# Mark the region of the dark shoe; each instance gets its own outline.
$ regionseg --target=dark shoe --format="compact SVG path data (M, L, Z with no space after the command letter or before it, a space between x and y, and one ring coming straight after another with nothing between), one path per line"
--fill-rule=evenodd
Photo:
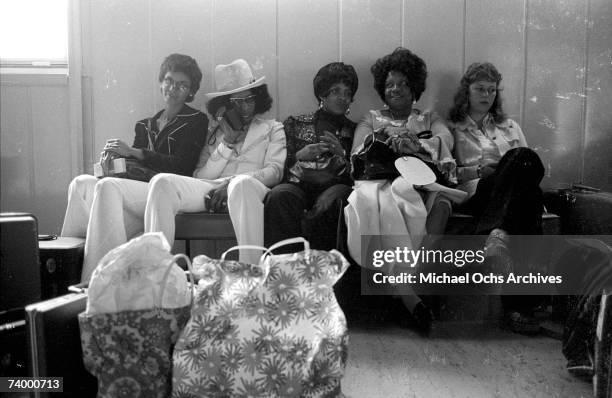
M572 359L568 360L566 367L567 371L572 375L578 378L583 379L586 381L591 381L594 373L594 369L592 363L588 358L583 360L578 360Z
M430 308L421 301L415 307L412 314L416 327L420 334L424 336L429 336L431 332L432 328L433 320L433 314Z
M539 333L540 329L540 325L537 319L531 316L528 316L519 312L511 312L506 315L507 324L510 330L516 333L522 334L531 335Z

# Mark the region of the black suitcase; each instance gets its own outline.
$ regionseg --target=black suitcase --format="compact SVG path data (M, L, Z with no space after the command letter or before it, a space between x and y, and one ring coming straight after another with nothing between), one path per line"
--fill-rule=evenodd
M5 377L9 376L18 377L27 377L26 329L23 309L18 309L0 312L0 377Z
M86 303L87 297L85 293L71 293L25 307L28 338L28 365L30 377L63 377L63 393L36 393L35 397L54 397L58 396L71 397L95 397L97 390L97 379L86 371L83 362L79 327L77 316L86 309Z
M42 298L43 300L59 296L67 293L68 286L77 284L81 281L81 276L84 248L84 239L68 237L60 237L53 240L39 242L39 253L41 268Z
M595 191L575 187L571 189L564 189L552 192L545 192L545 198L548 210L561 216L562 234L567 235L607 235L612 234L612 193Z
M24 213L0 213L0 311L15 309L22 309L28 304L40 301L41 297L41 289L40 270L38 258L38 249L37 220L33 215Z

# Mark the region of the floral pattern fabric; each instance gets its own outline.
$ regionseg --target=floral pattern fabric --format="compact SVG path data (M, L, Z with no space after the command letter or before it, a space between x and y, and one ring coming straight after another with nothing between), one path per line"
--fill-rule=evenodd
M180 332L188 321L190 306L179 308L142 310L90 315L83 313L79 315L79 321L84 363L89 372L98 378L98 398L128 397L132 398L169 397L171 390L172 349L178 338Z
M310 250L303 252L268 257L262 266L229 261L209 259L195 267L194 271L199 280L196 299L191 316L176 345L173 356L172 396L177 398L192 397L330 397L341 396L340 382L346 365L348 337L345 317L334 296L333 286L346 270L348 263L340 253L334 250L330 252Z

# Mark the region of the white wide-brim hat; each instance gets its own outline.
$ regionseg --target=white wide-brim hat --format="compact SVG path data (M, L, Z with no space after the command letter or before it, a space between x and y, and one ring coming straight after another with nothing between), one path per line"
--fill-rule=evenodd
M239 92L256 87L260 86L264 84L265 76L264 76L256 80L249 65L244 59L238 59L228 64L221 64L216 66L214 73L215 86L217 91L215 92L205 94L208 99Z

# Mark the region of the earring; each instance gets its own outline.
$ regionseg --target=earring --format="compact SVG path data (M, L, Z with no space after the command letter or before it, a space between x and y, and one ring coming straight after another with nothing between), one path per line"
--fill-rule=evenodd
M322 100L320 100L319 105L319 109L322 109L324 105L324 101Z
M347 108L346 112L345 110L345 116L348 116L350 113L350 108Z

